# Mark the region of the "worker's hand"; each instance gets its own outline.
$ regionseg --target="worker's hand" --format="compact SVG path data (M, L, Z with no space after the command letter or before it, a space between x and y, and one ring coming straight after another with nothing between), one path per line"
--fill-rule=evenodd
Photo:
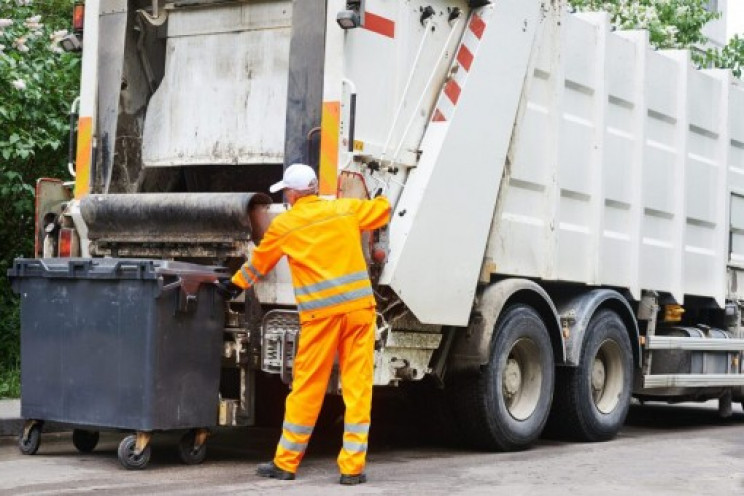
M238 297L244 290L230 281L232 280L225 278L223 278L216 281L215 284L217 291L226 299L233 299Z

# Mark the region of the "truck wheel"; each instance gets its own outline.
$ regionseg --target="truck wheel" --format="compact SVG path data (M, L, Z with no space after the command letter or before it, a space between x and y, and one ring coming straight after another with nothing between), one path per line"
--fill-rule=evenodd
M99 440L99 432L95 431L90 431L79 429L73 429L72 442L76 449L82 453L89 453L93 451L97 445Z
M42 423L36 423L28 430L28 435L24 438L25 429L22 429L19 436L18 445L20 452L25 455L34 455L39 449L41 441Z
M499 319L493 336L489 363L473 376L462 376L456 379L454 389L456 413L460 424L471 444L482 449L512 451L528 448L541 434L549 415L554 384L554 362L551 344L547 328L537 312L529 306L518 304L506 308Z
M120 442L117 453L120 464L127 470L140 470L145 468L149 462L151 454L151 448L148 444L140 455L136 455L135 452L137 437L136 435L129 435Z
M202 463L206 456L206 442L201 444L200 448L195 448L196 436L196 432L193 430L184 434L181 438L178 447L179 456L182 462L187 465L194 465Z
M592 317L585 334L579 366L575 368L560 368L557 377L555 398L550 420L550 429L560 437L583 441L605 441L614 438L624 423L630 404L631 397L633 361L629 337L626 327L618 315L610 310L602 310Z

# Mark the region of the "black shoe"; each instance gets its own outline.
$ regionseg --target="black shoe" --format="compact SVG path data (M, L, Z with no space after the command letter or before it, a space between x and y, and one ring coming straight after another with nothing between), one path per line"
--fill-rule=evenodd
M295 474L281 469L275 465L273 461L264 463L258 465L256 473L260 476L269 478L273 478L279 480L295 480Z
M355 485L367 482L367 476L363 473L359 474L353 475L342 474L339 481L341 485Z

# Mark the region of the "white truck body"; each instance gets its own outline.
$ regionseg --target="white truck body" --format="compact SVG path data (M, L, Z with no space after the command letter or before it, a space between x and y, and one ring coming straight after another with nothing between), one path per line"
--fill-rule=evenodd
M695 71L686 51L652 51L644 32L612 32L606 14L577 15L541 10L539 3L501 1L478 12L486 25L465 82L449 120L429 123L421 144L422 157L406 182L397 212L391 224L391 255L381 282L391 285L422 322L466 326L479 276L494 274L625 288L638 300L643 289L669 293L681 304L686 294L712 298L722 306L728 294L727 263L736 261L739 244L737 222L744 155L744 86L726 70ZM447 232L457 243L436 242L436 232ZM355 81L362 77L361 68L346 75ZM355 139L368 141L360 125ZM453 62L457 82L463 65ZM453 102L443 93L440 102L451 107ZM437 285L437 292L420 291ZM366 99L360 87L359 101Z
M235 0L179 0L165 4L140 0L105 0L86 17L86 32L104 27L126 41L107 44L102 36L85 35L76 199L67 211L90 254L199 259L236 268L260 238L259 224L285 210L280 197L242 197L253 217L244 220L231 199L214 200L207 215L188 195L265 190L291 162L307 161L318 168L321 194L327 197L387 195L395 207L389 227L364 239L378 301L378 345L375 352L375 384L385 386L430 376L457 393L451 405L476 444L504 449L525 448L541 433L549 414L583 440L611 439L622 425L632 396L673 401L721 398L722 412L744 397L741 270L744 266L744 85L725 70L695 70L686 51L654 51L644 31L612 31L606 13L569 14L563 2L548 0ZM238 408L246 419L254 403L252 382L258 371L280 374L288 382L299 328L288 267L284 262L255 288L260 313L232 302L227 352L241 372ZM194 238L159 232L141 213L145 193L149 209L164 201ZM226 232L225 225L251 226L250 236ZM232 213L228 223L219 223L221 208ZM227 424L240 423L226 413Z

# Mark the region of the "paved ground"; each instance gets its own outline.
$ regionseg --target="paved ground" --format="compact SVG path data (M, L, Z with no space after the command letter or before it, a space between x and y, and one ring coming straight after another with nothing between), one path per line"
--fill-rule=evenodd
M534 449L520 453L479 453L427 446L415 441L398 439L399 426L374 429L368 471L370 483L354 488L338 487L334 463L338 443L333 427L313 440L297 481L284 482L262 479L254 475L255 464L269 458L278 432L270 429L223 430L210 439L207 461L201 466L191 467L180 465L175 450L177 437L165 434L155 437L152 459L147 471L129 472L119 468L115 452L121 434L106 434L95 453L79 455L72 446L69 434L45 434L39 455L21 457L16 448L14 438L0 438L0 494L16 495L27 494L190 494L333 495L337 494L454 495L502 494L511 496L543 494L560 495L671 495L732 494L744 490L744 416L738 406L734 418L724 421L718 418L713 404L701 406L657 406L633 407L626 427L616 441L598 444L577 444L543 440Z

